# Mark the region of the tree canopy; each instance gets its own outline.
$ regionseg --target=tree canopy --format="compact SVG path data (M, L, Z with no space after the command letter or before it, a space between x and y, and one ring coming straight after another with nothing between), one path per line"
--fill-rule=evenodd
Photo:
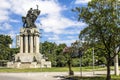
M116 53L116 48L119 47L120 43L120 27L118 27L119 23L120 20L119 20L118 16L120 7L120 5L116 3L120 3L118 0L93 0L87 4L89 5L85 7L76 7L73 11L77 12L78 14L78 20L81 21L82 21L88 24L88 26L81 31L79 37L80 39L85 41L89 43L90 45L90 43L94 43L93 47L95 47L99 49L97 50L102 50L102 53L101 54L106 58L107 64L107 78L105 79L109 80L111 79L110 74L110 67L111 63L114 58L119 52L118 50ZM118 7L119 9L117 9Z
M8 60L9 58L10 50L9 46L12 42L12 40L10 36L6 35L0 35L0 60Z

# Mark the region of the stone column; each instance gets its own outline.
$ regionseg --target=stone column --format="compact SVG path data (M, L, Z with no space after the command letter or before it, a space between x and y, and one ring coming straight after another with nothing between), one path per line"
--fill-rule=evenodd
M33 53L33 35L31 35L30 38L30 53Z
M20 35L20 53L23 53L23 37L24 36Z
M35 40L36 42L35 35L33 35L33 51L35 54L36 50L36 45Z
M36 43L35 41L36 45L35 44L36 47L36 53L39 53L39 35L36 35L35 37Z
M25 35L25 53L28 53L28 35Z

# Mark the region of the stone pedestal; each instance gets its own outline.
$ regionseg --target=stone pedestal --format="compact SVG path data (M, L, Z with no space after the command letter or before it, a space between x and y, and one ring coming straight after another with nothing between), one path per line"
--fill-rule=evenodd
M48 67L46 68L50 67L49 68L51 67L51 63L50 61L46 61L43 57L41 53L39 53L39 35L40 37L39 30L36 28L21 28L20 33L20 52L15 55L15 62L8 62L8 65L7 65L10 69L10 67L13 68L36 68L43 67L41 68Z

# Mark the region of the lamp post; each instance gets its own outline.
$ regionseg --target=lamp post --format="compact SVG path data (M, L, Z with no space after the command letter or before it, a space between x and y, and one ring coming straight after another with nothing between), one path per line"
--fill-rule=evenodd
M81 78L82 76L82 57L83 53L81 49L80 50L81 46L80 40L78 41L74 41L76 42L72 43L72 45L74 49L74 51L72 52L74 52L76 57L79 57L79 61L80 73Z
M80 75L82 78L82 58L83 52L80 50L78 50L79 58L80 68ZM79 48L78 49L81 47L81 44L79 39L78 46Z
M93 58L93 76L95 72L94 71L94 46L93 48L93 52L92 50Z
M118 54L116 54L115 58L114 59L114 67L115 75L117 75L118 77L119 73L119 67L118 58ZM116 25L117 24L119 28L120 26L118 23L119 17L120 19L119 14L119 9L118 5L120 5L120 2L119 4L118 0L116 0L115 5L116 13L118 21L117 19L116 21ZM119 53L118 52L120 49L120 44L116 49L116 53Z
M80 68L80 75L82 78L82 51L79 51L79 56Z

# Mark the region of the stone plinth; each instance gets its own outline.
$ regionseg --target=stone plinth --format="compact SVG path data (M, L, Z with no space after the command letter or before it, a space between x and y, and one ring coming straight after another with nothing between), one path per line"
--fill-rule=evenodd
M39 53L39 35L40 37L39 30L36 28L21 28L20 33L20 42L19 40L20 44L20 52L15 55L15 61L13 62L8 62L8 65L7 65L10 69L10 67L13 68L36 68L43 67L41 68L47 67L45 68L49 67L49 68L51 67L51 63L50 61L46 61L43 57L41 53Z

